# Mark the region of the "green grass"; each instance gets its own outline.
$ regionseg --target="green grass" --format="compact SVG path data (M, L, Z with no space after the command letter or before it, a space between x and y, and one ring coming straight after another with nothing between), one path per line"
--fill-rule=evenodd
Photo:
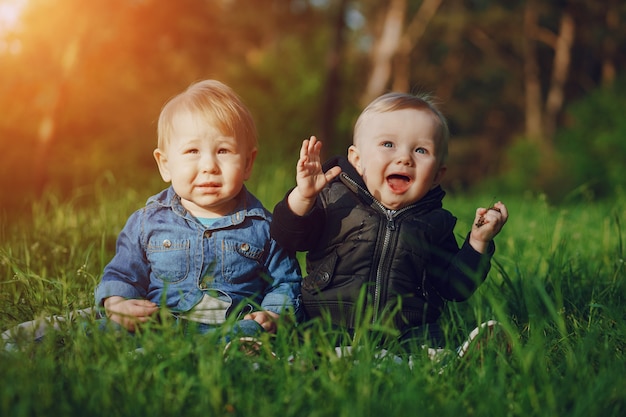
M351 358L337 358L332 348L333 338L319 321L296 329L283 328L263 345L277 353L252 359L236 352L226 360L216 336L189 339L162 325L135 337L117 337L110 333L85 334L91 325L71 323L41 344L10 354L0 354L0 416L64 415L253 416L585 416L620 416L626 414L626 299L624 256L626 196L610 202L588 202L552 208L544 199L528 196L499 196L508 206L511 219L496 240L497 250L488 280L468 302L448 305L442 321L451 347L457 345L478 322L493 318L501 322L512 342L510 355L501 345L487 345L482 355L449 363L443 370L419 351L414 354L412 368L375 355L377 351L366 339ZM113 189L109 183L90 190L78 190L72 200L63 203L50 195L33 204L34 216L4 217L0 231L0 329L7 329L21 322L53 314L65 315L71 310L90 306L102 270L115 251L115 238L129 214L162 185L153 183L143 190ZM448 196L444 203L459 219L457 230L460 239L466 234L476 207L488 204L492 196ZM273 173L271 178L256 178L249 186L270 209L282 196L292 181L287 173ZM144 355L133 353L138 343L145 349Z

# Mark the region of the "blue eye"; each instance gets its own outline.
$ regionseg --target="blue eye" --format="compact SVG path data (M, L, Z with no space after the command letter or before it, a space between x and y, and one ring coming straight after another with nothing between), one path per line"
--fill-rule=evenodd
M384 147L389 148L393 147L393 144L394 143L386 141L388 142L383 142L381 145Z
M420 147L421 148L417 148L415 152L418 153L422 154L426 154L427 152L428 151L424 148Z

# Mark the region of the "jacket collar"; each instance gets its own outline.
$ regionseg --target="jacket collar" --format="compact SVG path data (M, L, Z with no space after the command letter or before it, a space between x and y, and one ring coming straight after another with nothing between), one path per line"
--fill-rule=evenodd
M243 222L246 217L259 217L269 221L269 214L258 199L248 191L245 185L237 197L237 206L231 213L225 216L210 227L215 228L237 225ZM169 208L175 213L183 217L196 219L182 205L180 197L175 192L171 186L148 199L146 205L155 204L165 208Z
M384 206L369 193L363 179L346 157L336 156L327 161L323 166L323 170L326 171L335 166L339 166L342 170L341 174L332 181L340 181L361 199L366 204L375 207L384 209ZM419 211L428 211L442 207L442 201L446 193L439 185L432 189L421 199L408 207L414 208Z

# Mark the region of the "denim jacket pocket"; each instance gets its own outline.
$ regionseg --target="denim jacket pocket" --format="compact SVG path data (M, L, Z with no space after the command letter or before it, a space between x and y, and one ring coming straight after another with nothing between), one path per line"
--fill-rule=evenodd
M188 275L190 267L190 240L180 240L164 238L154 238L149 241L146 253L149 262L154 276L160 280L172 283L184 280Z
M255 247L252 243L232 240L224 240L222 243L223 252L222 253L222 268L224 280L231 283L243 282L258 278L260 273L264 254L263 248Z

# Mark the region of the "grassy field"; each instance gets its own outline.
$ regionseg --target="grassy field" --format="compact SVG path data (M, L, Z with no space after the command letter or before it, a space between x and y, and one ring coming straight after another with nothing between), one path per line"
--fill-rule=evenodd
M261 356L250 358L234 350L226 359L215 337L188 339L163 325L135 337L115 337L108 333L84 334L91 326L71 323L40 345L25 347L22 352L0 353L0 416L141 416L432 416L626 416L626 296L624 255L626 196L607 202L586 202L553 208L538 196L498 196L509 208L510 220L496 241L497 249L489 279L469 302L449 305L442 321L451 348L457 345L476 324L491 318L499 320L511 341L510 354L502 344L488 344L479 355L448 362L446 366L430 361L424 351L413 352L412 365L376 355L378 351L365 339L351 357L338 358L332 347L333 340L323 323L283 329L272 339L265 339ZM115 238L129 214L161 185L154 184L141 191L125 189L112 191L109 185L78 191L70 202L58 202L52 195L32 204L33 217L25 216L18 220L4 216L0 232L0 329L4 330L26 320L51 315L67 315L69 311L90 306L102 270L114 253ZM459 219L457 230L460 240L468 230L476 206L488 205L493 196L448 196L444 203ZM260 179L250 186L270 209L289 185ZM138 343L145 349L141 354L134 351Z

